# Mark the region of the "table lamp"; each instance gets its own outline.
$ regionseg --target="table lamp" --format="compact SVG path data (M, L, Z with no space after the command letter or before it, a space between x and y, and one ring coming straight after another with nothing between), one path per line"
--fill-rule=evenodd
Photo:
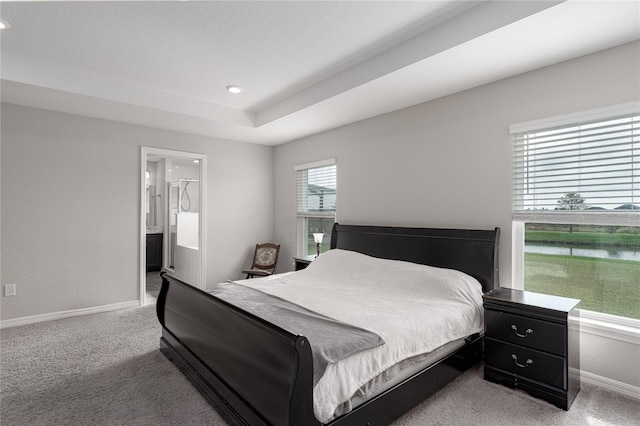
M315 244L316 242L317 253L316 257L318 257L320 253L320 245L322 242L324 233L313 233Z

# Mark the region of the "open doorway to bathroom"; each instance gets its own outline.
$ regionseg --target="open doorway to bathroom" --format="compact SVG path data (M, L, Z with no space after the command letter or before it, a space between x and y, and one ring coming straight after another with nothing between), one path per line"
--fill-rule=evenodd
M141 304L150 304L155 303L161 284L160 272L164 271L195 287L202 288L205 281L205 197L206 155L202 154L145 147L141 148L141 170L140 297Z

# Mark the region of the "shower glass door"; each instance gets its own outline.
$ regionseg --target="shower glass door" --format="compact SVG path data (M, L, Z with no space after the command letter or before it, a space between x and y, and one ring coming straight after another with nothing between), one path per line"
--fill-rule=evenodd
M200 247L199 213L200 207L200 184L198 179L185 178L173 181L168 184L168 238L165 268L170 271L178 278L190 284L196 285L199 281Z

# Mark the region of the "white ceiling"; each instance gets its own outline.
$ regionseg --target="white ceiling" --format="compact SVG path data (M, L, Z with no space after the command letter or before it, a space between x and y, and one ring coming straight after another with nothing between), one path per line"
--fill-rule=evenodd
M279 1L7 2L0 3L0 17L12 26L1 33L1 101L246 142L275 145L590 53L640 39L640 0L622 1L305 1ZM244 87L244 92L235 96L224 90L230 83Z

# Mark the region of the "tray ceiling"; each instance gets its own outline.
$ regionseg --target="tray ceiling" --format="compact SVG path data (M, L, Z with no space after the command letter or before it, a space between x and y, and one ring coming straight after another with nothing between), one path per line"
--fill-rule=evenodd
M260 1L104 2L3 2L0 6L0 17L12 26L1 33L2 101L78 114L246 142L275 145L597 51L640 39L640 3L636 1L496 2L435 1L335 2ZM224 88L231 84L243 87L243 93L234 95Z

